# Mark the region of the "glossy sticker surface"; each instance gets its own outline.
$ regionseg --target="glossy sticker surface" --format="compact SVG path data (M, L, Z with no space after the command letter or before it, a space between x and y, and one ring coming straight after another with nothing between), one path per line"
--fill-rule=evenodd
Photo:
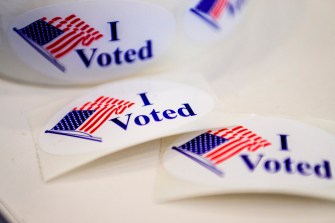
M224 127L220 129L213 129L181 136L168 146L163 156L162 165L167 172L175 177L192 183L222 188L222 192L245 192L260 191L285 192L290 191L299 194L300 187L309 188L322 187L327 188L335 186L334 172L335 168L335 136L329 132L312 125L284 118L280 118L256 116L252 116L236 120L237 125ZM310 194L318 194L316 190Z
M152 79L132 79L103 86L67 106L55 115L51 119L44 127L39 137L39 145L44 151L54 154L79 154L107 150L114 151L144 142L148 141L178 132L182 127L206 116L213 110L215 102L212 96L204 91L198 88L176 82Z
M31 67L45 75L55 78L75 83L85 83L96 82L114 77L118 77L130 74L150 65L163 55L173 41L175 34L175 21L172 14L168 10L153 4L136 1L83 1L58 4L37 9L28 12L16 18L8 29L8 37L12 47L19 58Z

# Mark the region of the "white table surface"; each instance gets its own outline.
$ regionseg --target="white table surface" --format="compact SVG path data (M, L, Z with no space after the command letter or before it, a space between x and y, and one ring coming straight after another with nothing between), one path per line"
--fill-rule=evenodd
M73 88L45 87L1 79L0 84L0 102L1 106L0 127L0 210L15 222L36 223L57 223L64 222L78 223L105 222L252 222L335 222L335 202L301 197L274 195L248 194L204 197L166 203L157 203L153 198L153 194L159 146L158 141L150 142L104 158L93 164L48 183L42 182L28 119L28 115L31 111L50 102L65 98L74 98L88 91L89 87ZM304 117L314 117L335 120L335 0L282 0L255 0L254 12L249 13L238 29L221 44L182 67L185 72L199 71L203 73L230 113L275 114Z

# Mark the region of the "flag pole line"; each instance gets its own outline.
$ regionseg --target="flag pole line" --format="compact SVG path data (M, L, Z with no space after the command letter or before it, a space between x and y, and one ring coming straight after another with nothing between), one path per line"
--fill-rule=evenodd
M210 25L216 29L219 30L220 28L218 25L209 19L207 18L196 10L197 9L191 8L190 11L194 13L194 14L198 16Z
M205 162L202 161L188 154L180 149L176 147L172 147L172 149L177 151L189 158L206 168L217 175L221 177L223 177L224 173L220 170L215 167L205 163Z
M50 130L46 130L45 133L48 133L62 135L69 136L78 138L85 139L93 141L102 142L102 139L97 137L92 136L88 137L83 136L74 134L67 133L56 131Z
M65 71L65 67L60 64L52 57L45 52L40 48L36 46L33 42L20 32L20 30L14 27L13 30L22 38L30 45L39 53L46 59L59 69L61 71L64 73Z

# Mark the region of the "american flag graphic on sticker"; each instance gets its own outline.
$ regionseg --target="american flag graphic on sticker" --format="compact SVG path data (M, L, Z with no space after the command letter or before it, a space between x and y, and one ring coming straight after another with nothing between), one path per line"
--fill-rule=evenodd
M32 47L46 59L64 73L66 68L56 60L66 55L72 51L78 46L88 46L103 37L103 35L80 18L73 14L72 14L64 18L58 16L51 19L43 17L33 22L22 28L12 28L16 33Z
M220 29L219 23L218 21L222 15L227 12L229 16L234 17L236 13L236 11L240 11L246 0L200 0L194 7L189 10L192 12L201 19L208 24L216 29Z
M102 138L94 135L95 132L112 116L121 114L134 105L134 103L129 101L117 99L112 97L100 96L95 101L91 102L87 102L80 106L74 108L69 112L51 129L44 132L48 133L61 135L74 137L93 141L102 142Z
M230 128L224 128L217 130L210 130L202 134L197 136L183 144L179 146L174 146L172 148L206 168L219 176L223 176L223 172L218 167L218 165L235 156L241 152L246 150L250 152L254 152L261 148L263 148L271 145L271 143L257 134L242 126L237 126Z

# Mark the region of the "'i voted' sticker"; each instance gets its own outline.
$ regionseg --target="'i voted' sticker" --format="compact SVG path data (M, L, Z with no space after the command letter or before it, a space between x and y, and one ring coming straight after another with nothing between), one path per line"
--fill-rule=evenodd
M150 65L167 51L175 36L175 20L172 14L166 9L157 5L138 1L81 1L48 6L32 10L17 17L12 23L8 32L8 40L19 58L30 67L49 77L71 83L94 83L109 79L131 74Z
M229 118L218 119L214 114L221 113L223 109L217 97L212 93L209 87L201 76L193 74L191 80L180 74L171 79L171 74L164 76L128 79L104 85L76 100L61 109L54 103L36 111L31 116L32 127L37 146L38 155L43 177L47 180L104 156L139 144L163 137L208 128L212 126L219 126L229 123ZM49 112L54 111L54 116Z
M46 152L57 154L72 154L90 152L94 152L105 148L115 149L120 147L124 147L151 140L163 136L184 125L193 122L207 114L214 108L214 102L210 95L199 89L187 85L166 81L139 79L120 82L113 84L107 85L72 103L65 108L51 119L44 129L40 136L40 144Z
M207 185L201 194L206 193L262 192L291 193L326 197L325 193L329 188L329 198L335 199L335 193L331 192L330 188L335 186L334 170L335 166L335 136L329 132L312 125L284 118L250 116L236 119L236 125L192 133L182 135L173 141L168 140L162 145L166 148L162 160L163 170L177 179L198 185Z

